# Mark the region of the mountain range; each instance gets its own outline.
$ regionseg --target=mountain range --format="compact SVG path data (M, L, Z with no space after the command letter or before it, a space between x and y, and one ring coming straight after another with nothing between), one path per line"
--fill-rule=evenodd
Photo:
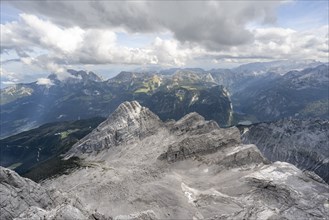
M166 76L159 75L152 73L144 73L122 72L115 77L106 81L102 81L93 73L87 73L84 71L78 71L68 70L72 77L61 81L53 74L48 77L52 84L40 85L36 82L27 84L21 84L6 88L1 93L1 137L9 136L16 133L36 127L48 122L84 119L99 116L104 117L113 112L118 105L125 101L133 100L137 100L157 113L163 120L180 118L187 113L194 111L198 112L203 115L208 119L214 119L223 126L229 125L233 115L231 102L225 88L204 77L202 77L192 72L177 71L174 75Z
M60 81L55 73L48 77L48 83L44 84L37 82L25 84L18 84L1 90L1 138L6 137L51 122L84 119L98 116L105 117L116 109L118 105L125 101L137 100L155 112L162 120L177 119L190 112L198 112L208 120L215 120L222 127L233 125L246 120L253 122L271 121L287 117L309 118L314 117L329 118L328 93L328 65L310 60L302 61L280 61L264 63L253 63L230 69L214 69L207 71L200 68L174 69L163 70L156 72L121 72L115 77L105 81L92 72L68 70L69 78Z
M325 118L329 119L329 101L329 78L328 65L320 65L313 68L307 68L301 71L290 71L283 76L275 77L270 75L250 84L242 90L235 93L232 97L232 101L236 111L248 116L253 116L254 120L252 121L271 121L289 117L304 118L310 118L314 117Z
M235 127L220 128L215 121L208 121L197 113L189 113L177 121L171 120L165 122L147 108L135 101L123 103L104 121L91 132L72 146L63 156L67 160L77 157L79 166L68 170L64 173L42 181L40 185L28 179L23 178L13 171L0 167L1 203L1 219L37 219L41 218L52 219L297 219L325 219L329 214L329 187L313 172L303 172L291 164L284 162L271 162L265 158L254 144L242 144L239 129Z

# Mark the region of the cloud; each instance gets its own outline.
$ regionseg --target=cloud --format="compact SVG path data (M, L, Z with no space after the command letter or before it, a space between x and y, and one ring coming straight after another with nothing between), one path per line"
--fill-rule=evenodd
M19 22L13 22L0 25L5 31L1 33L1 38L6 39L1 43L6 50L15 50L21 62L27 65L34 65L46 70L57 73L64 73L66 65L83 64L150 64L173 65L183 65L188 58L188 54L196 50L184 49L177 40L172 39L168 40L163 40L159 37L155 39L143 48L134 48L123 45L119 45L117 41L117 35L114 31L107 29L88 29L84 30L78 27L68 28L58 26L49 21L40 19L34 15L22 14ZM45 50L45 54L34 56L28 55L35 50Z
M22 78L22 76L21 75L14 72L8 71L2 67L0 68L1 82L3 84L15 84L19 82Z
M161 39L160 37L157 37L152 44L151 47L157 62L156 63L162 64L166 64L170 66L185 66L188 61L193 59L198 56L205 53L204 49L200 47L195 45L192 48L189 44L188 46L182 44L176 40L172 39L168 40Z
M54 85L52 81L48 78L38 78L36 84L40 85L44 85L48 87L52 86L53 85Z
M30 47L41 47L55 50L65 53L73 52L82 41L82 36L84 31L80 27L66 28L61 28L52 23L51 22L39 19L37 16L28 14L20 14L20 21L16 21L9 23L1 24L1 40L2 50L15 49L20 56L28 56L23 51Z
M237 47L231 47L230 49L216 53L211 53L206 55L207 59L213 58L217 62L226 59L231 59L232 62L238 62L244 60L251 63L254 60L264 60L287 59L304 59L327 60L328 54L328 36L325 30L328 30L328 26L323 26L323 27L305 32L300 32L287 28L270 27L266 28L258 28L251 30L255 39L252 45L244 45Z
M11 4L25 12L44 16L54 23L73 28L77 26L86 29L100 29L115 28L127 31L131 33L144 33L169 31L181 42L193 42L202 45L211 50L220 50L227 47L249 43L253 41L253 34L245 27L249 22L274 23L276 20L275 10L282 3L279 1L241 1L239 3L226 1L82 1L78 4L74 1L28 1L18 2L12 1Z
M258 27L245 29L245 25L248 21L258 19L262 22L275 22L275 16L271 14L273 8L277 3L258 3L257 7L245 2L234 5L238 8L225 14L225 10L231 7L231 3L219 1L194 2L187 4L170 2L166 5L162 2L145 2L123 3L130 6L126 8L121 8L116 14L128 10L127 14L120 15L117 21L109 21L103 11L112 10L104 6L96 16L95 8L102 6L105 2L98 2L92 3L83 1L83 4L94 4L89 14L95 23L97 19L104 19L104 23L96 25L89 21L85 25L69 17L82 15L81 20L86 18L73 8L72 15L60 22L62 18L56 17L50 11L49 20L30 14L20 14L20 20L1 24L1 52L15 51L18 58L1 61L4 66L16 60L27 66L32 66L55 73L62 79L69 77L65 70L75 65L128 64L138 65L185 66L191 64L196 67L211 62L217 65L224 62L240 62L279 59L309 59L326 60L328 55L328 26L302 32L287 28L273 27ZM170 32L149 35L147 42L134 47L125 45L118 37L124 35L129 42L129 36L133 35L125 31L157 31L170 30ZM177 10L181 10L185 17L177 20L176 14L179 14ZM203 5L207 8L207 14L199 8L200 12L196 13L197 8ZM136 15L136 20L125 23L124 20ZM172 16L162 15L169 9L173 10ZM151 17L138 18L144 13L151 13ZM140 20L147 22L146 27L141 26ZM150 7L155 10L148 12L143 10ZM155 12L160 13L157 21L153 21L156 17ZM258 7L262 8L256 16L255 11ZM60 1L59 5L72 4ZM46 4L52 5L56 8L53 1ZM25 3L34 5L33 1ZM189 8L183 10L183 5ZM158 7L164 7L162 12ZM116 3L109 2L117 7ZM37 13L39 6L36 6Z

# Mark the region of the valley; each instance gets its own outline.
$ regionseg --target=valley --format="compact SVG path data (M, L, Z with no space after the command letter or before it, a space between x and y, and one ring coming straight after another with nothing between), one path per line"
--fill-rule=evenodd
M14 216L20 219L38 218L46 215L46 219L67 218L96 219L169 219L173 216L184 219L288 218L308 218L321 219L328 215L328 144L328 65L310 62L285 65L279 72L277 63L254 64L228 70L177 69L154 72L122 72L108 80L103 80L92 72L68 70L72 77L60 81L55 74L49 75L52 85L40 85L36 83L20 84L3 89L1 95L1 165L17 172L1 167L2 186L5 190L0 192L1 196L12 202L3 204L2 209L8 210L2 217L7 220ZM27 195L19 201L11 192L24 192L15 185L16 180L23 187L36 188L36 194ZM24 202L29 205L15 209L11 204ZM314 197L313 201L306 200L310 194ZM67 201L63 207L59 204L63 200ZM49 199L53 202L45 204Z

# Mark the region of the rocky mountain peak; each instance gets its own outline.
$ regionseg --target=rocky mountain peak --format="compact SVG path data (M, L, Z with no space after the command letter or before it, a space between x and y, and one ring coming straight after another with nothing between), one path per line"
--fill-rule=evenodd
M156 115L147 108L142 106L136 101L129 101L131 102L126 101L118 106L116 110L110 115L106 121L101 124L99 129L107 129L107 125L110 125L114 127L119 128L137 126L142 126L147 124L145 123L148 123L159 122L160 120L157 115Z
M218 124L214 121L206 121L204 117L199 114L195 112L193 112L186 115L175 123L174 124L172 130L176 133L180 134L179 133L183 134L187 132L197 132L201 133L208 132L215 129L219 129L219 128Z
M234 127L222 129L215 122L206 120L196 113L191 113L176 122L172 121L163 123L155 114L135 101L122 103L110 117L74 146L66 156L80 156L79 163L81 167L70 171L66 174L43 181L43 186L52 189L58 189L69 194L73 198L77 197L83 206L72 206L77 203L70 203L62 213L62 208L44 208L46 214L54 210L59 219L83 219L96 209L98 214L92 214L94 219L110 218L117 219L303 219L325 219L329 214L328 200L329 196L329 187L315 175L307 174L290 164L281 162L270 163L253 144L242 144L238 128ZM27 219L33 219L34 209L25 215ZM17 196L9 199L10 205L15 203ZM78 212L79 216L69 216L73 214ZM87 212L78 207L86 207Z
M52 83L58 84L67 83L72 84L77 83L81 83L81 82L85 83L92 82L100 82L102 81L101 77L96 74L93 72L89 72L82 70L79 71L71 69L68 69L67 72L61 73L60 75L58 74L53 73L48 76L48 79L50 79Z
M126 101L118 106L118 108L102 123L98 127L72 147L70 151L66 155L69 157L74 155L76 156L87 153L88 154L92 153L96 153L102 150L111 148L111 147L145 137L145 136L152 135L158 128L162 126L162 121L152 112L147 108L140 105L137 101L133 101L129 102Z
M130 102L126 101L118 106L118 107L114 113L115 115L119 115L124 116L122 115L133 116L138 116L142 110L146 110L144 109L146 108L142 109L144 108L136 101L132 101Z
M124 82L130 81L134 79L135 77L136 79L136 74L132 72L123 71L121 72L117 75L108 81Z

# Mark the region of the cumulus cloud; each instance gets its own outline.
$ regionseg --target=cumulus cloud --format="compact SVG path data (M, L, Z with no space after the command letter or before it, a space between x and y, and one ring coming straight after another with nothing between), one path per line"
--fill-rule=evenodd
M118 44L117 39L117 35L114 31L107 29L88 29L84 30L78 27L68 28L58 26L49 21L40 19L34 15L22 14L19 22L13 22L0 25L5 30L1 34L3 48L15 50L23 63L29 65L35 65L41 68L57 73L61 73L65 72L64 66L68 64L148 64L175 65L183 65L192 51L192 50L181 47L178 41L173 39L167 40L163 40L160 38L156 38L153 43L151 42L143 48L133 48ZM46 50L46 54L33 57L28 55L33 48Z
M20 20L5 24L1 24L1 40L2 50L14 49L18 52L20 56L27 56L26 53L23 53L23 50L32 46L36 46L55 50L59 50L60 52L67 53L74 51L77 47L82 41L82 36L84 32L81 28L77 27L69 28L61 28L51 22L39 19L37 16L28 14L20 14Z
M48 78L38 78L36 84L40 85L44 85L48 87L52 86L53 85L54 85L52 81Z
M82 1L77 4L71 1L22 1L18 3L14 1L9 3L25 11L18 20L1 24L1 53L15 50L19 59L1 60L2 65L15 60L29 66L35 66L41 69L56 73L63 79L67 77L66 68L75 65L114 64L127 64L146 65L153 64L165 66L182 66L190 64L197 65L211 60L215 63L227 62L254 61L276 59L297 59L304 58L326 60L328 55L328 26L317 29L302 32L287 28L274 27L275 25L258 26L250 29L247 23L254 22L269 24L276 22L275 9L281 3L277 1L266 2L262 1L253 2L247 1L235 2L221 1L126 1ZM123 33L127 38L136 33L141 35L151 33L153 37L146 43L135 46L129 46L118 39Z
M245 45L237 47L232 47L228 50L209 55L206 56L209 58L214 58L216 62L220 60L229 59L233 62L238 62L245 59L248 62L252 62L252 60L258 60L293 59L305 59L326 60L328 56L328 35L325 30L328 30L328 26L323 26L323 27L305 32L299 32L292 29L275 27L262 28L258 28L251 30L255 39L252 45Z
M226 1L82 1L78 4L73 1L31 1L15 2L10 2L16 7L33 14L41 14L56 23L69 27L78 26L85 29L94 28L119 28L131 32L152 32L171 31L179 42L194 42L201 44L209 49L216 50L224 48L228 46L245 44L251 42L253 38L252 33L244 27L247 23L256 21L264 23L272 23L276 21L275 10L281 1L242 1L238 3Z

